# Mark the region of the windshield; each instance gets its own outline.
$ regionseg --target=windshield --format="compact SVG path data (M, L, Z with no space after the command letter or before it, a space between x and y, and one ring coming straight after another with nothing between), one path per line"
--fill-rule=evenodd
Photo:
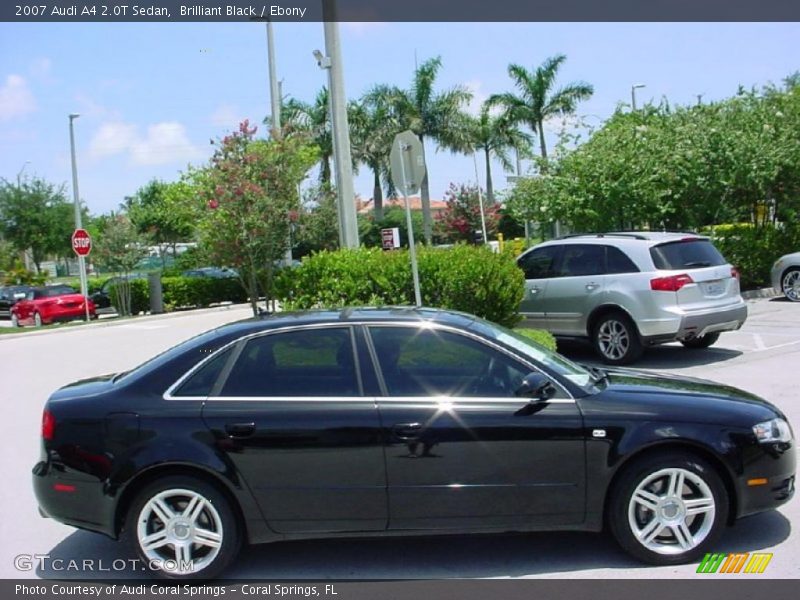
M529 357L534 362L543 365L582 388L587 388L595 382L595 378L590 371L524 336L508 328L476 318L475 323L469 327L494 340L512 348L525 356Z

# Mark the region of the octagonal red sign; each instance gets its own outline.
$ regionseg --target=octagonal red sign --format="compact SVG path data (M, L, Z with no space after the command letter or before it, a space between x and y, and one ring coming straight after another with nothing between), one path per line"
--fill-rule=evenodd
M92 241L88 232L84 229L76 229L73 233L71 238L72 242L72 247L75 253L79 256L86 256L91 252L92 246Z

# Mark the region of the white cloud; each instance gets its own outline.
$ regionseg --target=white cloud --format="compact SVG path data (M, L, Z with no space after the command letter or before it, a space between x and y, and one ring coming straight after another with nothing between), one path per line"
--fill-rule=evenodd
M7 76L4 84L0 89L0 120L7 120L27 114L36 110L36 103L33 95L25 79L18 75L12 74Z
M224 104L218 107L212 114L210 118L211 123L215 126L231 130L238 129L239 124L246 118L240 113L240 109L234 105Z
M148 126L146 134L141 136L137 125L118 121L103 124L97 131L90 142L90 155L94 160L116 155L128 155L131 164L139 166L149 166L191 161L202 155L199 149L190 142L185 126L177 122L164 122Z
M342 29L359 37L368 34L384 29L388 23L380 22L368 21L370 22L342 22L341 25Z
M53 79L51 74L52 66L52 61L46 57L42 57L33 61L30 68L30 73L32 77L46 83L51 83Z

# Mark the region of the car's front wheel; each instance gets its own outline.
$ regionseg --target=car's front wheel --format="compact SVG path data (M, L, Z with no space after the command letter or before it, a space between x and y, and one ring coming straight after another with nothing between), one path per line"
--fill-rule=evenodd
M781 283L782 291L787 299L793 302L800 302L800 268L793 268L788 270L782 275Z
M203 481L189 477L175 476L152 483L140 492L132 504L126 519L125 536L147 568L152 569L158 576L173 579L213 578L229 565L238 553L241 542L237 521L229 502L215 487Z
M595 349L604 361L609 364L620 365L632 363L640 357L643 351L643 346L636 327L631 319L626 315L620 312L613 312L602 316L594 325L592 339Z
M681 340L681 342L686 348L695 349L703 349L708 348L718 341L720 333L716 332L714 333L710 333L692 338L687 340Z
M43 321L41 316L39 312L35 312L34 315L34 323L36 327L41 327L43 323Z
M12 312L11 317L11 326L15 328L21 327L20 326L20 324L18 316Z
M728 496L721 478L711 465L692 454L680 452L670 452L635 462L624 471L611 493L608 514L610 528L621 547L637 559L656 565L670 565L690 562L696 559L715 543L724 528L728 514Z

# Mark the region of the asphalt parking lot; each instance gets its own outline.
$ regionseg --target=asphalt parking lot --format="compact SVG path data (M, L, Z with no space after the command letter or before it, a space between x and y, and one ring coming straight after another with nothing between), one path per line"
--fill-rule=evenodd
M55 331L0 336L0 400L3 412L0 428L5 451L0 456L5 487L0 506L0 534L4 541L0 550L0 578L98 578L142 576L129 570L108 572L60 571L48 566L21 571L14 567L17 555L48 555L50 559L111 561L131 558L124 547L99 535L82 532L39 516L30 483L30 470L38 456L40 420L43 402L54 389L77 379L126 369L194 334L250 314L246 306L171 315L121 322L107 322ZM503 578L696 578L695 565L652 568L631 560L605 535L577 533L543 534L292 542L249 548L227 575L233 577L281 580L308 579ZM635 367L702 377L741 387L771 400L786 413L796 432L800 431L800 402L797 397L800 368L800 305L778 300L757 300L750 303L750 317L742 330L726 334L709 350L686 350L679 343L651 349ZM727 530L716 552L773 552L774 558L761 578L798 578L800 571L796 558L800 550L800 534L793 532L792 523L800 523L800 505L797 498L778 511L752 517ZM595 362L588 347L577 344L561 347L565 354L578 361Z

